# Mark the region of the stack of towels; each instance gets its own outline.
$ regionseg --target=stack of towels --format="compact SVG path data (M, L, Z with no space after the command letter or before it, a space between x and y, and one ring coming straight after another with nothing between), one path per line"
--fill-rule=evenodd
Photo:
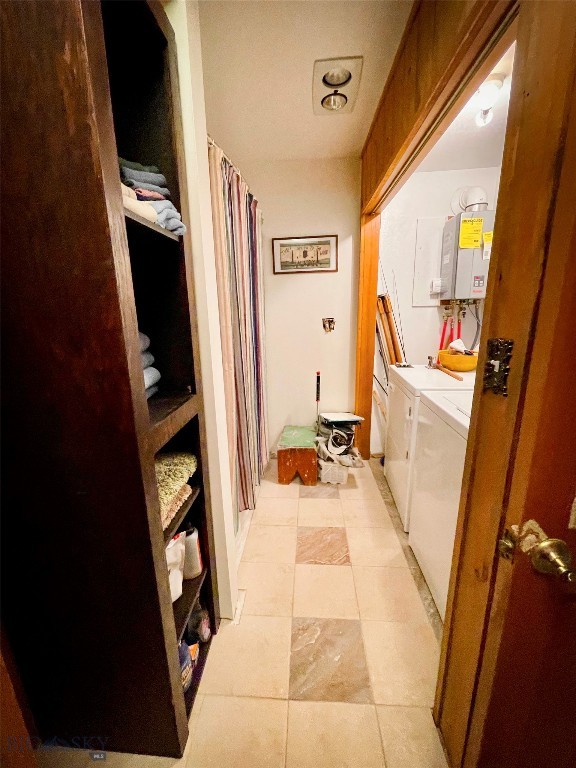
M161 519L163 530L167 527L174 517L181 506L192 493L192 488L188 483L197 468L197 459L193 454L182 452L157 454L155 461L155 469L160 501Z
M148 399L158 391L158 385L161 375L157 368L153 367L154 357L149 349L150 345L150 337L139 331L139 335L141 358L146 396Z
M170 192L166 185L166 180L156 166L146 166L119 158L120 171L122 183L122 190L124 207L150 221L180 236L185 233L186 228L181 219L181 215L170 200Z

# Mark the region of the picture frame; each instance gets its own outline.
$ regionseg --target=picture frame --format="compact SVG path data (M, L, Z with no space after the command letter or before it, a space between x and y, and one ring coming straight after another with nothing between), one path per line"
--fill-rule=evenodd
M318 235L317 236L272 238L273 260L273 274L294 274L328 272L338 272L338 235Z

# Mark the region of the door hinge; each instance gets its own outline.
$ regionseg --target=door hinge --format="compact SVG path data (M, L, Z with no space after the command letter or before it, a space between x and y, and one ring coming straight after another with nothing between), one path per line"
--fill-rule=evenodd
M495 394L508 395L507 385L507 381L510 370L510 361L514 344L513 340L500 338L488 339L487 348L487 361L484 369L483 386L484 390L492 390Z

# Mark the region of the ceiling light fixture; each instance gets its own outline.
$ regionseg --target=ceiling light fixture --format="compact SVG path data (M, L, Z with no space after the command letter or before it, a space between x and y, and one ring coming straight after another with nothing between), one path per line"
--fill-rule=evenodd
M337 111L341 109L346 106L348 100L345 94L339 93L336 89L333 93L328 95L323 98L321 102L323 108L329 111Z
M314 114L322 116L348 114L353 111L357 98L361 81L363 59L360 55L315 60L312 76L312 108Z
M493 117L493 111L492 107L487 109L482 109L476 114L475 119L475 124L479 127L483 127L487 125L492 121Z
M505 79L503 75L495 74L489 76L485 82L481 84L477 92L477 102L480 107L480 111L475 115L475 122L477 126L483 127L489 124L493 118L493 109Z
M325 73L322 79L323 83L328 87L339 88L349 83L352 78L352 73L344 67L337 67L331 69Z

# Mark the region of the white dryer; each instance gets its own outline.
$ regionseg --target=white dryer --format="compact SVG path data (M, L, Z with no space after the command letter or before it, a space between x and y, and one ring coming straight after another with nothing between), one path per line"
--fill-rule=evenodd
M442 619L445 614L468 434L472 404L473 392L438 391L422 393L418 416L411 501L409 543L417 559Z
M436 369L430 369L423 365L417 365L410 368L400 368L390 366L388 396L388 424L385 455L384 472L400 515L405 532L409 530L410 523L409 516L413 466L413 461L420 397L422 392L438 390L472 391L475 383L475 371L459 374L464 378L461 382Z

